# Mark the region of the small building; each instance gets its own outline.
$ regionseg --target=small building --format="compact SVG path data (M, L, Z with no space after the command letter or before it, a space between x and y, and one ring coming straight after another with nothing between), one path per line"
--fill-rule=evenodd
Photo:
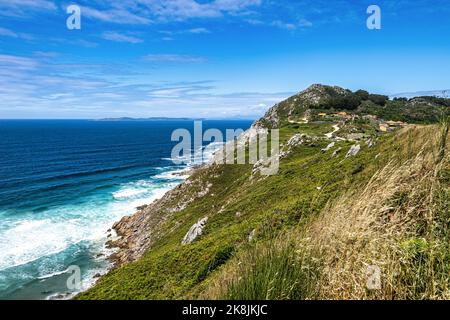
M350 114L349 114L346 112L338 112L340 113L333 114L333 116L341 119L350 120L354 120L354 115Z

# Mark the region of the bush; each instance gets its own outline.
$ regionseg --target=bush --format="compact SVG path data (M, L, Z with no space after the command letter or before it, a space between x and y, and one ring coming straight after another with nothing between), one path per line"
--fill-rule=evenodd
M389 97L384 95L374 94L370 94L369 96L369 100L376 104L381 106L385 106L387 102L389 99Z
M357 109L361 102L360 98L357 95L353 94L349 94L347 95L340 95L331 97L326 100L320 107L324 109L336 109L353 110Z
M359 97L361 101L369 100L369 92L368 92L364 90L359 90L355 92L355 95Z

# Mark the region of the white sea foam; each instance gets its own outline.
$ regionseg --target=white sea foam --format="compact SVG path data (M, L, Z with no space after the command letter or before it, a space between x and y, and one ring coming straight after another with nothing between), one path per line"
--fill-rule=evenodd
M113 193L113 197L118 200L129 198L132 198L143 194L148 192L148 190L140 189L127 188L115 192Z
M159 179L164 180L173 181L186 179L188 177L188 173L187 175L186 172L188 169L188 167L182 169L164 172L161 173L154 176L155 179Z
M196 165L202 164L209 163L212 159L215 153L221 149L226 144L223 142L213 142L205 146L198 148L192 155L192 150L185 150L188 154L184 156L177 156L170 158L162 158L162 160L174 162L182 162L189 167Z
M112 193L112 200L92 198L86 200L83 204L69 205L49 209L43 212L31 214L26 214L19 220L3 220L0 236L0 271L9 268L26 264L43 257L52 255L62 252L72 245L87 241L103 245L106 241L107 231L113 224L124 216L133 214L137 207L148 204L160 198L168 191L181 182L183 177L177 176L176 179L170 179L165 183L156 185L153 179L125 184L118 190ZM169 176L171 173L161 173ZM52 273L50 269L48 274ZM56 270L54 272L61 272Z
M64 274L70 271L68 270L70 269L66 269L62 271L58 271L43 275L38 277L37 279L42 280L43 280L56 276Z

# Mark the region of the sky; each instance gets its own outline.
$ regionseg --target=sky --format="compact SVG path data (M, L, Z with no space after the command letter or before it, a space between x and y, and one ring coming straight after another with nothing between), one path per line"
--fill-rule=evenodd
M315 83L338 85L352 90L363 89L383 94L450 89L450 0L369 0L94 0L63 1L41 0L0 0L0 119L92 119L108 117L154 117L239 118L253 119L262 115L269 107ZM74 4L81 9L81 29L69 30L65 22L69 17L67 7ZM370 30L367 26L369 5L378 5L381 11L381 29Z

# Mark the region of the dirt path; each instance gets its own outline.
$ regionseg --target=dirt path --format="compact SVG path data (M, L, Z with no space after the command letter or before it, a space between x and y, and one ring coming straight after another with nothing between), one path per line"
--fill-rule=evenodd
M336 125L333 125L334 131L331 132L324 135L328 138L331 139L334 133L338 132L340 130L340 126L339 128L338 124L334 124Z

